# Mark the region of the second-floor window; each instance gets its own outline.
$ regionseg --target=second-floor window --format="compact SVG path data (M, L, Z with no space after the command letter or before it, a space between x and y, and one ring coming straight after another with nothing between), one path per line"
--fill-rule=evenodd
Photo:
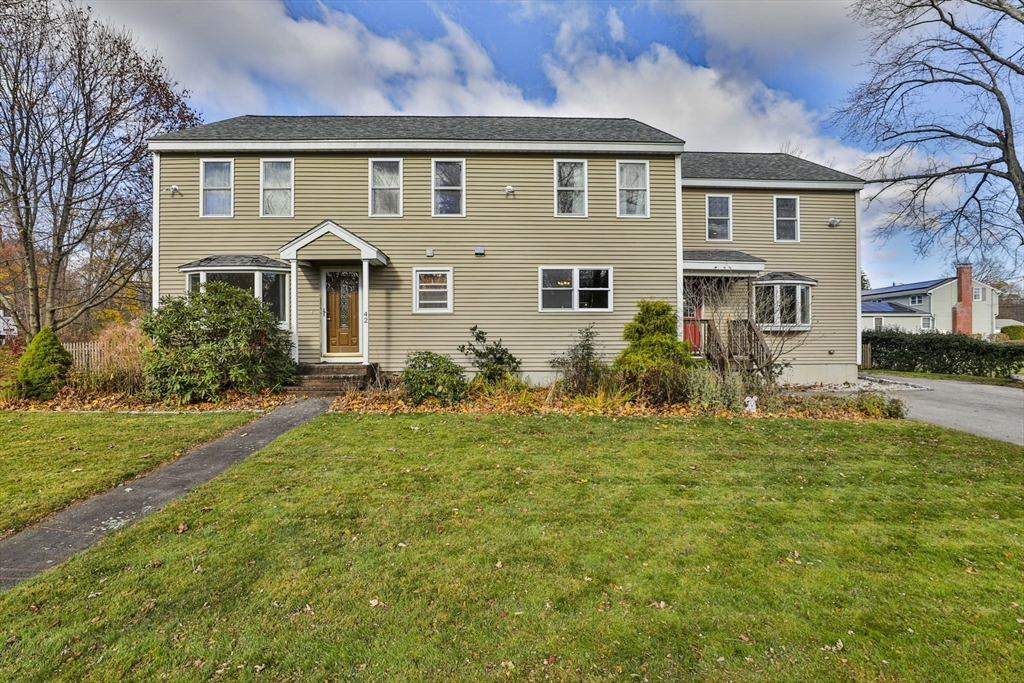
M648 194L648 165L646 161L617 161L618 217L649 217Z
M707 241L732 241L731 226L731 195L706 195L707 225Z
M555 181L556 201L555 212L556 216L580 216L585 217L587 213L587 198L586 194L587 172L586 161L580 160L563 161L555 160Z
M923 304L923 295L910 295L910 305L915 306Z
M433 189L432 216L465 216L465 159L434 159L433 164L432 181Z
M233 213L233 159L225 160L201 160L201 185L202 191L200 211L200 215L204 217L231 217Z
M402 216L402 160L398 159L370 160L370 216Z
M984 288L976 287L973 290L973 301L985 301L985 292Z
M775 242L789 241L799 242L799 197L775 197Z
M260 213L261 217L293 217L293 161L289 159L263 159L261 163L261 206Z

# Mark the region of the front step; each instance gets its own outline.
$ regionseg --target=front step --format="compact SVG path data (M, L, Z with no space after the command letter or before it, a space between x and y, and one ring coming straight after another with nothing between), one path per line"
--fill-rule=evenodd
M285 388L288 394L299 396L313 396L324 397L335 396L364 389L377 375L377 363L369 366L326 363L318 364L299 364L295 384Z

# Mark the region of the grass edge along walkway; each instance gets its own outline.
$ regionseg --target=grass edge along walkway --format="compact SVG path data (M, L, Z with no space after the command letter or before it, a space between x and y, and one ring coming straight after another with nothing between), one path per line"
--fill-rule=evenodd
M132 482L130 486L119 486L69 507L42 521L0 541L0 590L9 588L58 564L69 557L91 546L107 533L130 525L220 474L224 470L262 448L282 434L304 424L326 410L329 402L323 399L305 399L287 403L258 419L243 430L238 430L218 440L198 448Z

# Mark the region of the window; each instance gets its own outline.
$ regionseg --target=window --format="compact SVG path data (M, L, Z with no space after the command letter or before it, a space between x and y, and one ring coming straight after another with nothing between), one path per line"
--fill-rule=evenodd
M369 216L386 216L401 217L403 212L402 195L403 171L403 161L399 159L370 159L370 199Z
M583 160L573 160L569 161L555 160L555 216L587 216L587 197L586 193L587 179L587 162Z
M207 282L220 282L246 290L265 304L269 309L282 323L287 321L287 274L283 272L263 271L200 271L187 273L187 291L197 291Z
M200 211L200 217L233 217L233 159L226 160L201 160L200 181L202 191Z
M875 317L873 320L873 326L874 330L883 330L883 323L884 319L880 317Z
M707 241L731 241L731 195L706 195L707 228Z
M973 290L973 301L979 301L983 300L982 297L982 288L976 287Z
M810 285L780 283L768 285L756 285L755 292L756 320L763 329L771 331L790 331L809 330L811 326L811 289Z
M612 311L612 268L540 267L539 272L540 298L539 311L566 310L589 310Z
M451 313L453 309L452 282L452 268L420 269L416 268L413 272L414 276L414 313Z
M799 242L799 197L775 197L775 242L785 241Z
M260 217L293 217L293 160L283 159L270 160L265 158L261 162L261 196Z
M649 177L647 161L619 161L617 163L618 217L649 217L648 194Z
M923 305L923 295L910 295L910 305L914 306L919 305Z
M928 317L921 317L921 329L926 330L932 330L932 318Z
M451 159L434 159L432 169L433 203L432 216L465 216L465 160Z

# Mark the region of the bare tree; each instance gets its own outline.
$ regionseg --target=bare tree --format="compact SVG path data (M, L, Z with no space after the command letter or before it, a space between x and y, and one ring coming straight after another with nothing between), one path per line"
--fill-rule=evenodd
M166 131L199 124L199 117L186 103L187 94L171 80L160 59L139 49L127 31L101 23L87 9L68 0L0 1L0 256L0 303L30 337L46 325L59 330L133 286L150 262L151 160L146 148L147 138Z
M883 200L888 215L879 232L886 237L898 231L908 232L922 254L937 246L954 254L958 261L990 254L1017 267L1024 261L1024 173L1015 133L1022 128L1024 86L1024 3L1019 0L859 0L853 7L853 16L871 30L868 46L870 77L853 90L835 117L856 137L872 145L878 154L865 163L864 173L881 188L870 200Z

